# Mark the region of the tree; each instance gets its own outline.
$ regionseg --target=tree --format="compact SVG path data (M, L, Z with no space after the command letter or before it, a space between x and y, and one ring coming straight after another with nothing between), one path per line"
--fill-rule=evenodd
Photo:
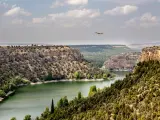
M52 98L51 109L51 114L54 113L54 102Z
M78 99L79 101L82 97L82 96L81 92L78 92Z
M18 120L14 117L12 117L11 120Z
M103 79L106 80L107 80L107 74L103 74Z
M59 108L63 107L63 102L62 97L57 103L57 105Z
M69 102L68 104L68 100L66 96L65 97L60 99L57 104L57 105L59 108L63 107L68 106Z
M49 72L47 76L45 78L46 82L48 80L53 80L52 72Z
M96 86L92 86L90 87L89 96L93 96L97 91L97 90Z
M50 114L49 108L47 106L45 110L41 115L43 118L47 118Z
M63 106L68 106L69 103L68 102L67 96L66 95L63 99Z
M5 97L6 93L2 90L0 90L0 97Z
M41 119L37 116L35 120L39 120Z
M94 79L97 79L97 75L94 75Z
M98 79L101 79L102 77L101 73L100 75L99 73L97 76Z
M31 120L31 115L26 115L24 119L25 120Z
M74 74L74 78L76 79L80 79L80 73L76 71Z
M91 75L89 74L87 74L87 79L91 79Z

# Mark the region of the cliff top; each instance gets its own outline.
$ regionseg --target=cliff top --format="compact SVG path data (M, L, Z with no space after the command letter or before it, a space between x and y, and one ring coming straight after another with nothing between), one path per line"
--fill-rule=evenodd
M150 47L146 47L141 50L143 51L145 51L148 50L146 51L151 50L160 50L160 46L154 46Z

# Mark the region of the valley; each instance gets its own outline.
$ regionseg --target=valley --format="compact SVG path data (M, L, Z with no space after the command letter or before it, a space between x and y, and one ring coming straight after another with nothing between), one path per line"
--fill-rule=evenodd
M102 89L103 88L109 86L117 80L120 79L124 78L126 72L118 72L114 73L117 75L113 80L105 81L71 81L57 82L44 84L36 85L31 85L24 87L20 88L16 91L15 95L11 96L7 99L4 102L0 103L0 120L10 120L10 118L15 117L18 119L16 120L21 120L23 119L25 115L30 114L35 120L36 116L40 116L47 106L49 107L50 105L51 99L54 99L55 106L56 105L60 98L64 97L65 95L70 100L74 99L77 95L78 92L81 92L83 96L87 97L88 95L89 90L90 86L96 85L97 87ZM6 116L6 113L10 113L8 114Z

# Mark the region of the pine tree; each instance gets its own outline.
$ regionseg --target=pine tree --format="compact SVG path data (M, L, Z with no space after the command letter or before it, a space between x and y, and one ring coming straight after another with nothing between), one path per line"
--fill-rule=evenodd
M51 109L51 114L54 113L54 102L52 98Z

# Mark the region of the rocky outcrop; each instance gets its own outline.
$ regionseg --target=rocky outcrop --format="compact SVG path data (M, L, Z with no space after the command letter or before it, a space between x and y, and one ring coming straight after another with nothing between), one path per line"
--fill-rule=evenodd
M97 74L101 71L98 69L92 68L84 59L82 54L77 50L71 48L67 46L43 46L33 45L31 46L1 46L0 49L0 84L4 83L9 77L16 76L20 76L29 80L33 82L44 80L46 76L55 79L68 79L73 78L75 72L78 71L81 75L82 78L86 78L87 74L88 74L92 75Z
M160 46L156 46L152 47L147 47L142 50L142 55L141 53L140 60L138 61L144 62L142 61L156 60L160 61Z
M140 52L129 52L131 53L126 53L113 56L108 59L104 64L105 68L110 69L108 70L119 71L129 71L133 69L137 62L140 55Z

